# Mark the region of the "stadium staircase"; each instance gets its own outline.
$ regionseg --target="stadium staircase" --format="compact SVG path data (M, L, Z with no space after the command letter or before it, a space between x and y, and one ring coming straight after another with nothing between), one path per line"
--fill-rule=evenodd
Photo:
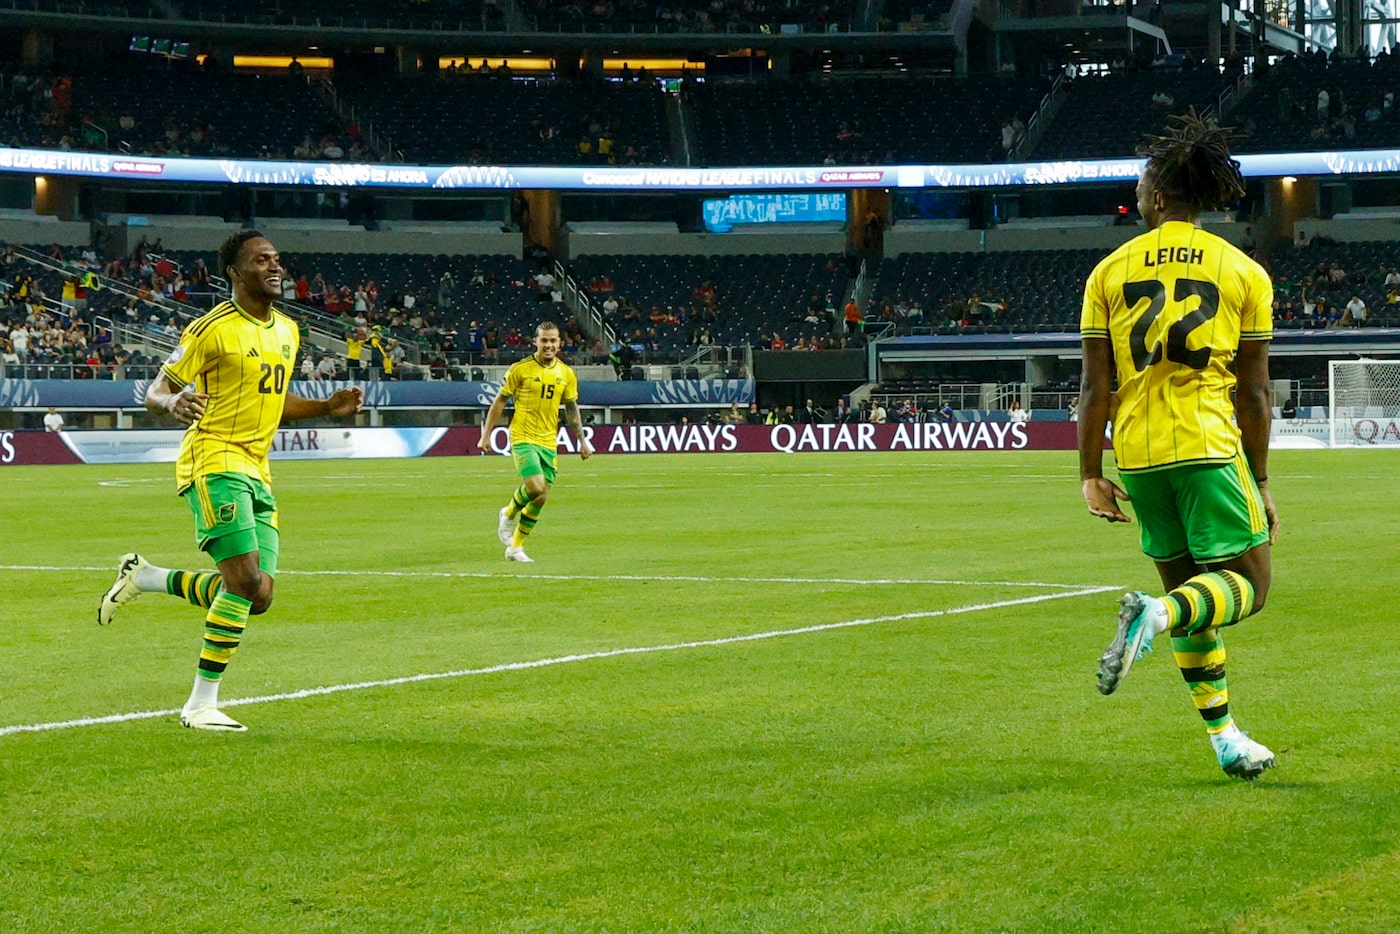
M147 331L144 327L118 320L115 316L98 314L94 306L94 298L89 296L89 315L94 323L108 328L125 348L145 350L164 356L174 349L178 341ZM15 255L32 265L68 278L86 271L71 263L56 260L31 247L16 245L14 249ZM157 309L185 323L201 315L203 310L195 306L153 295L150 299L145 299L143 312L148 309ZM138 291L126 283L100 275L96 275L98 290L127 299L139 298ZM57 313L63 312L62 302L46 297L44 306Z
M321 94L325 102L341 119L347 126L353 124L359 128L360 137L366 144L377 161L403 161L404 157L403 152L394 150L392 141L384 139L371 121L361 123L360 117L352 103L337 92L333 81L327 77L322 77L318 80L308 79L309 83Z
M614 329L604 318L601 308L594 304L589 293L570 273L565 264L556 259L554 263L553 273L563 295L563 302L577 320L586 336L599 340L606 347L611 347L618 339Z
M667 124L670 138L673 142L671 156L674 164L687 167L694 165L694 154L698 149L695 126L695 116L692 109L683 101L680 95L668 95L665 104Z
M1037 107L1036 111L1027 122L1023 137L1010 152L1008 159L1015 162L1028 161L1033 157L1035 149L1064 102L1065 96L1065 84L1063 74L1057 76L1050 89Z

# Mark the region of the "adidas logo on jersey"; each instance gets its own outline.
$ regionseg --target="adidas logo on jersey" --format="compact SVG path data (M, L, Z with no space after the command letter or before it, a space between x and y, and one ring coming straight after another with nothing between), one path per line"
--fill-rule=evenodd
M256 348L252 348L248 351L247 356L254 358L259 357L258 352Z

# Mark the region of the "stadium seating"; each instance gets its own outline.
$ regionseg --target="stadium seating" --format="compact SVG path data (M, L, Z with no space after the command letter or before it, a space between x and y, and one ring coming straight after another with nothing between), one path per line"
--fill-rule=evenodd
M668 161L670 150L663 94L655 85L581 82L523 82L471 76L406 78L378 84L341 82L340 86L367 122L372 122L408 163L480 163L533 164L608 163L608 158L598 155L598 140L604 132L610 133L615 162L649 164ZM586 136L593 153L581 156L577 145Z
M427 351L437 344L445 346L450 356L466 360L465 332L475 321L486 331L496 331L498 358L502 363L528 353L530 337L541 320L552 319L563 326L571 315L564 306L538 300L539 293L531 279L533 272L523 260L509 256L304 253L284 256L284 263L291 276L321 274L329 287L347 286L352 293L361 284L375 281L380 291L379 307L371 322L381 324L388 333ZM390 309L401 308L403 293L414 292L418 309L426 312L428 327L422 332L406 326L390 327ZM183 267L206 254L174 251L169 255ZM506 346L512 331L525 340L517 351ZM481 283L472 284L479 272Z
M1077 330L1084 280L1103 255L1101 250L968 253L912 253L886 259L879 265L872 293L876 306L916 298L924 310L924 328L940 333L970 333ZM949 305L955 300L966 302L975 291L987 303L1006 302L1004 311L985 306L968 309L962 318L950 318Z
M1326 242L1277 253L1273 260L1278 308L1275 315L1275 327L1284 329L1324 327L1325 322L1304 316L1302 307L1304 295L1313 300L1320 296L1340 314L1342 307L1356 294L1368 305L1367 326L1400 327L1400 303L1387 304L1384 280L1387 271L1400 268L1400 246L1386 242ZM1335 261L1347 274L1345 281L1336 289L1318 283L1309 288L1308 283L1320 266L1329 268Z
M309 135L314 144L329 134L341 142L342 124L321 92L304 78L201 69L191 64L139 59L105 63L100 69L75 68L73 79L70 134L79 138L84 120L100 125L107 133L97 148L151 154L226 155L250 157L271 156L290 157ZM122 117L131 117L135 125L124 129Z
M66 328L70 318L81 319L91 350L98 350L96 325L100 324L112 330L112 341L101 348L105 366L90 368L72 365L81 363L82 357L73 358L66 344L44 348L38 340L31 343L30 358L4 375L14 378L43 379L89 378L112 379L117 373L110 365L120 352L123 378L152 378L176 338L164 330L165 325L173 322L177 334L189 315L176 303L133 303L127 295L107 289L89 290L86 309L60 308L63 284L70 275L20 257L10 271L11 278L22 273L29 276L47 298L48 321L55 327ZM13 328L29 316L30 307L16 303L7 305L8 295L0 304L0 318ZM35 252L46 253L51 245L28 245ZM67 247L66 254L76 256L81 247Z
M791 81L702 85L695 97L702 156L707 165L819 164L828 159L841 164L974 163L1003 159L999 132L1002 120L1015 114L1027 120L1043 96L1038 89L1007 79L898 78L817 82Z
M832 331L829 323L805 324L802 319L814 295L823 305L829 293L838 308L846 289L846 272L840 256L786 255L721 256L581 256L574 260L572 272L576 280L583 283L606 274L614 281L619 302L628 301L641 312L641 322L621 321L621 310L612 322L622 336L636 343L672 350L693 343L707 327L716 345L760 344L763 338L778 331L790 346L800 337L826 336ZM694 291L706 281L716 284L717 294L715 321L705 321ZM679 320L673 323L652 323L649 318L654 308L664 313L670 307Z
M334 4L320 0L174 0L169 5L179 12L175 18L211 22L268 25L315 25L346 28L377 27L399 29L471 31L499 31L504 28L504 19L500 6L487 0L338 0ZM114 0L117 6L126 0Z
M672 0L659 4L636 0L604 0L600 2L545 0L522 0L521 6L540 32L618 33L751 33L766 29L776 33L786 26L797 27L807 32L850 31L856 6L852 0L791 0L781 3L771 0Z
M1067 91L1063 104L1029 156L1037 160L1119 157L1133 155L1137 144L1146 133L1161 133L1168 115L1183 113L1194 106L1199 113L1215 105L1221 93L1232 81L1209 69L1181 71L1176 69L1159 68L1143 72L1129 72L1101 77L1080 76ZM1153 94L1164 94L1172 98L1170 103L1153 102Z
M1400 108L1394 105L1394 93L1400 86L1400 68L1388 64L1373 66L1363 62L1344 62L1325 67L1299 62L1277 68L1255 80L1254 86L1230 115L1229 123L1240 126L1248 135L1232 147L1239 152L1262 152L1386 148L1400 146ZM1318 112L1319 90L1328 90L1328 115L1324 118ZM1391 93L1391 105L1386 106L1386 93ZM1368 119L1368 110L1374 109L1374 119Z

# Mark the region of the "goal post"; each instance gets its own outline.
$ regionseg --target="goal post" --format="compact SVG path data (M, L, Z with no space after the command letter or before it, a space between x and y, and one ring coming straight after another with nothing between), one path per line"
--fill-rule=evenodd
M1400 360L1333 360L1329 362L1329 441L1331 447L1400 447Z

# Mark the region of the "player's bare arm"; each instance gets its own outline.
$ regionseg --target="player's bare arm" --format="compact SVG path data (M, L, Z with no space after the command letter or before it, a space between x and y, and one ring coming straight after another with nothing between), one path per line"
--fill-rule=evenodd
M1278 515L1268 484L1268 449L1272 415L1268 357L1269 341L1241 341L1236 360L1237 387L1236 392L1236 417L1241 435L1241 444L1251 472L1257 483L1265 509L1271 543L1277 540L1280 525Z
M566 420L571 430L578 442L581 459L587 459L595 452L586 438L584 433L579 410L576 400L567 400L564 404L564 411Z
M144 401L146 408L153 413L169 415L186 426L192 424L204 414L209 395L175 385L167 373L161 372L148 388Z
M1103 476L1103 440L1110 413L1112 395L1111 386L1113 363L1110 340L1099 337L1087 337L1082 340L1083 359L1078 428L1078 441L1082 495L1091 515L1104 518L1110 522L1131 522L1130 518L1119 509L1118 502L1129 500L1128 493Z
M507 396L502 392L498 392L487 412L483 420L481 434L478 444L479 451L484 454L490 452L490 436L495 427L502 417L504 412Z
M309 418L326 417L342 417L358 413L363 406L364 396L362 388L357 386L336 391L326 400L309 399L289 392L286 397L282 421L285 423Z

